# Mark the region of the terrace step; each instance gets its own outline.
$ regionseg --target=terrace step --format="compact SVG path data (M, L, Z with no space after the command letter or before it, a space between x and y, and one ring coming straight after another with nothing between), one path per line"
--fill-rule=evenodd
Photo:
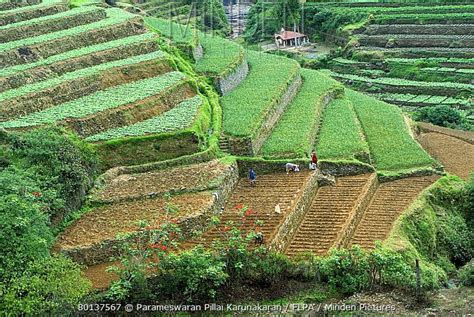
M10 42L5 44L0 44L0 65L5 67L33 62L54 55L62 53L85 46L92 45L143 33L146 31L141 21L141 18L130 14L124 16L121 9L115 9L121 11L109 11L114 9L109 9L107 19L85 25L32 38Z
M158 45L155 40L155 36L151 33L147 33L126 38L81 48L56 55L46 59L34 63L19 65L0 70L0 93L10 89L17 88L28 84L32 84L86 68L110 62L150 53L159 49Z
M308 211L304 217L292 240L286 250L286 254L293 256L303 251L309 251L313 252L317 255L324 255L334 246L341 234L343 229L352 216L352 212L355 207L357 202L367 193L365 188L374 177L369 174L364 175L352 176L336 178L336 186L326 186L319 188L314 198Z
M35 5L41 3L41 0L32 0L16 1L12 1L6 0L8 1L1 2L0 5L0 11L11 10L19 8L24 7Z
M357 244L365 248L375 248L375 241L382 241L387 238L394 223L403 211L413 202L420 192L433 183L439 176L427 176L425 177L412 177L381 184L376 191L370 204L364 212L362 218L355 231L353 236L350 240L349 245L353 245Z
M0 26L8 25L19 22L33 19L49 15L52 15L69 10L69 8L66 2L58 1L51 1L46 4L41 4L29 6L17 10L7 11L0 11Z
M422 24L424 25L416 24L393 24L385 25L379 25L375 24L369 25L364 33L366 35L387 35L391 34L422 35L472 35L472 24Z
M105 131L111 128L127 125L156 116L172 108L178 103L195 93L192 87L186 80L184 75L178 72L171 72L164 75L145 79L114 87L41 111L33 113L15 120L6 122L0 125L6 128L28 128L57 122L65 124L82 136L87 136ZM140 86L143 91L136 92Z
M20 22L0 27L0 43L4 43L21 39L38 36L40 35L67 29L95 22L104 19L106 16L106 12L103 8L87 7L62 12L57 14Z
M467 99L459 99L450 97L442 96L423 95L405 94L390 94L374 94L374 96L386 102L406 107L412 110L420 107L442 105L448 105L460 109L464 109L468 110L473 108L473 103Z
M406 58L420 58L422 57L427 58L432 57L465 58L474 58L474 48L457 48L435 47L415 47L391 48L372 46L361 46L357 48L356 47L356 51L370 51L374 52L378 51L383 53L385 57Z
M434 95L461 98L459 97L467 98L473 94L474 89L474 85L469 84L442 82L428 82L408 80L393 78L369 78L361 76L330 72L331 76L347 84L355 87L360 90L367 91L373 93L383 93L415 94Z
M411 34L407 35L403 34L385 34L383 35L359 35L359 43L363 46L373 46L387 48L410 48L415 47L424 48L428 47L449 48L467 48L474 49L474 35L425 35Z

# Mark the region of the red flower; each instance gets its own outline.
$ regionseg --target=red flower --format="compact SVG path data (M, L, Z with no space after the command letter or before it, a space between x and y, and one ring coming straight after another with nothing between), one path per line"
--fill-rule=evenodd
M237 209L243 209L244 205L241 203L239 204L238 204L234 207Z
M41 197L42 195L42 193L40 192L34 191L36 192L31 193L36 197Z
M245 212L245 216L249 216L253 214L253 210L249 209Z
M163 245L162 244L159 248L160 250L165 251L167 250L167 247Z
M225 226L225 228L224 226L222 230L225 232L229 231L231 229L227 226Z

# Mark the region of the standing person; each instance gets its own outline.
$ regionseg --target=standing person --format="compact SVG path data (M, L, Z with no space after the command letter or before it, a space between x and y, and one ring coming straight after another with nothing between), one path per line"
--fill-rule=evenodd
M315 151L313 149L313 152L311 154L311 165L313 170L316 170L318 161L318 158Z
M251 186L255 186L256 184L256 174L253 168L250 168L249 175L250 184Z

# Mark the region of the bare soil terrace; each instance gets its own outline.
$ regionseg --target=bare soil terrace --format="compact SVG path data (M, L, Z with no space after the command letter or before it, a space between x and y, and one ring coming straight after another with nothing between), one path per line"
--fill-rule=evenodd
M142 220L147 221L150 226L157 226L166 221L175 220L179 223L180 217L187 217L199 213L203 210L208 209L214 201L212 194L208 192L194 193L175 196L168 199L160 198L128 202L122 202L114 204L102 206L92 210L84 215L60 235L56 244L55 248L60 249L69 249L87 246L107 240L113 240L120 233L134 232L138 229L137 222ZM177 209L177 213L172 213L166 211L166 207L170 204Z
M152 193L164 193L174 191L183 191L196 190L208 188L210 184L217 182L219 178L223 175L224 171L231 167L222 163L217 160L212 161L193 165L177 167L165 170L153 171L137 174L126 174L120 175L110 180L105 187L94 194L94 200L101 202L108 202L138 199L146 196Z

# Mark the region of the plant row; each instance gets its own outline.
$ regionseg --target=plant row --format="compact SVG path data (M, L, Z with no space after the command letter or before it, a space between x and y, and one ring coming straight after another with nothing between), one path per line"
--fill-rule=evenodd
M319 132L316 148L320 159L333 160L352 160L368 156L369 149L364 137L360 123L353 108L351 101L346 97L332 101L324 111L322 125Z
M113 68L125 66L158 59L163 59L166 55L161 51L156 51L151 53L145 54L124 59L101 64L71 72L70 72L58 77L28 85L25 85L15 89L8 90L0 94L0 102L11 98L15 98L35 92L43 90L53 86L61 84L63 82L100 73Z
M142 136L150 134L157 134L174 132L188 128L193 122L203 101L201 96L196 96L182 102L170 110L158 116L129 126L112 129L86 138L86 141L96 142L97 141L104 141L118 138L138 136Z
M301 73L303 81L303 85L297 95L285 111L272 133L263 146L262 153L265 157L283 157L300 158L307 157L313 148L318 126L321 119L321 114L326 103L335 96L329 95L343 94L343 89L339 83L319 72L311 70L303 69Z
M0 127L7 128L17 128L49 124L69 118L80 118L113 108L133 103L158 94L162 91L184 80L185 76L179 72L171 72L164 75L134 82L123 85L110 88L60 105L49 108L45 110L27 115L16 120L0 123Z
M59 62L65 62L76 57L85 56L90 54L133 44L149 41L156 38L156 35L152 33L146 33L127 37L120 39L83 47L65 52L60 54L53 55L47 58L30 63L17 65L2 69L0 69L0 77L6 77L18 73L26 71L26 70L38 67L44 67Z
M252 136L263 123L267 115L285 93L290 85L299 74L300 68L298 62L286 58L254 51L249 51L247 57L251 69L246 79L233 91L221 99L221 103L223 108L223 125L225 133L234 136Z
M101 29L113 25L122 23L137 16L126 12L121 9L116 8L112 8L107 10L107 18L100 21L68 29L46 34L26 39L18 40L2 44L0 44L0 52L26 46L33 45L44 42L55 40L55 39L67 37L89 31Z
M390 171L430 166L434 164L435 162L410 135L409 130L404 118L403 114L399 108L385 103L374 98L348 89L346 93L353 105L365 133L370 150L371 155L377 169L382 170Z

